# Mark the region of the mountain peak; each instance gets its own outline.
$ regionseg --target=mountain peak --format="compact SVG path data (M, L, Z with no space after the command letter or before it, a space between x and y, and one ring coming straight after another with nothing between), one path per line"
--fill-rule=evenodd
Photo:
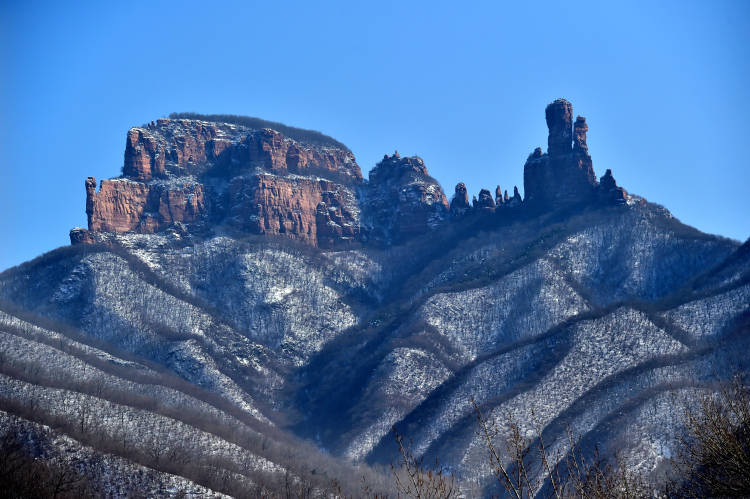
M512 199L497 186L494 198L488 189L482 189L471 205L465 184L459 183L450 206L439 183L430 176L422 158L387 154L369 173L369 181L364 183L359 165L349 149L334 147L335 140L299 142L272 128L250 128L247 124L270 124L261 120L237 117L231 123L187 118L210 118L202 115L172 115L128 130L121 178L102 181L97 193L95 178L86 179L88 231L71 233L72 244L96 242L98 233L156 233L179 226L179 233L208 233L219 225L254 234L282 235L313 245L347 243L374 239L390 244L434 230L451 219L473 213L493 214L500 217L521 211L538 214L571 204L588 203L623 204L629 199L625 190L617 186L609 170L598 184L586 141L589 126L582 115L574 119L572 103L559 98L548 105L544 113L549 130L547 154L537 147L524 164L525 200L515 187ZM277 124L297 134L297 138L326 136Z

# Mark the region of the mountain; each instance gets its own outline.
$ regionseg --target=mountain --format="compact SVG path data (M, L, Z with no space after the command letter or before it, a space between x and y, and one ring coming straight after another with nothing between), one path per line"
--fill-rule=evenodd
M465 184L458 184L450 203L421 158L387 154L364 178L351 150L323 136L250 127L249 121L209 122L199 115L159 120L128 131L122 173L117 179L85 181L88 227L70 231L71 243L0 274L0 417L22 428L31 452L55 460L64 456L91 479L94 491L116 495L129 487L146 495L212 492L254 497L268 491L325 491L334 477L350 494L358 491L357 477L364 475L381 490L394 491L381 470L398 456L390 430L393 425L411 439L416 452L451 467L475 495L489 494L487 459L473 421L472 395L482 409L515 416L525 434L562 435L568 425L586 448L619 453L656 481L673 450L677 416L671 397L728 370L747 352L750 323L750 245L700 232L679 222L664 208L618 187L610 169L598 181L585 139L589 125L560 98L547 106L548 149L531 152L524 165L524 193L482 189L470 204Z

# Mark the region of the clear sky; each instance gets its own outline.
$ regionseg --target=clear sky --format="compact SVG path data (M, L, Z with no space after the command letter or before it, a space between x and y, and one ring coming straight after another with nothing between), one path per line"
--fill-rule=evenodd
M568 99L589 124L588 142L598 177L610 168L621 187L667 206L678 219L703 231L745 241L750 235L750 160L747 152L750 112L750 1L492 2L205 2L42 2L0 1L0 270L67 243L69 228L86 225L84 179L116 177L122 164L127 129L176 111L242 114L323 131L350 146L365 175L384 154L419 155L450 197L457 182L464 181L473 196L482 188L523 186L523 162L537 145L546 149L545 106L557 97Z

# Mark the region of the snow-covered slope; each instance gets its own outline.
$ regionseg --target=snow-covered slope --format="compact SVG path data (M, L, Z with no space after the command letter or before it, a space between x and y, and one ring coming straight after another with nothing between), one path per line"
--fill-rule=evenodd
M33 424L53 425L57 432L94 449L154 470L190 479L209 474L201 486L252 483L312 479L321 468L345 477L348 463L387 463L393 459L392 425L412 439L416 450L453 467L461 478L480 479L486 474L485 457L471 421L472 397L484 409L514 415L526 432L540 422L546 432L560 434L567 426L608 450L622 448L650 472L669 454L673 427L667 391L709 377L745 348L750 307L750 263L739 243L702 234L679 223L658 206L637 203L576 213L490 223L483 219L452 225L398 247L324 250L283 240L218 233L204 237L169 234L109 234L105 244L62 248L0 275L0 409ZM194 465L178 470L166 455L190 456ZM296 438L308 439L330 454L316 453Z

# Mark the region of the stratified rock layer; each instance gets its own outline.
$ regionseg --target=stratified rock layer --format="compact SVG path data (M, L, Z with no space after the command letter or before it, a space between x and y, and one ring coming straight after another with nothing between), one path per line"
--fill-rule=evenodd
M124 160L123 175L133 180L145 182L166 175L201 174L208 170L217 169L219 174L228 168L238 172L253 168L258 168L279 174L292 173L303 175L314 174L333 174L338 178L360 183L362 179L361 171L350 151L328 147L314 147L297 142L271 129L254 130L241 126L222 123L212 123L193 120L177 120L161 119L145 128L141 127L132 128L128 133Z
M294 141L271 129L253 130L242 126L193 120L160 119L145 126L132 128L127 135L122 178L102 181L99 192L93 176L86 180L88 232L71 232L71 241L78 243L95 242L95 232L122 232L155 233L177 225L182 232L200 222L226 223L239 229L260 234L282 234L313 245L352 241L359 237L358 209L353 189L362 183L361 171L350 150L315 146Z
M353 192L334 182L321 179L297 178L284 178L273 175L262 174L246 177L235 177L229 185L230 211L227 223L249 232L259 234L283 234L309 244L333 244L339 242L352 242L359 238L360 231L356 203Z
M86 180L88 225L90 231L153 233L164 229L176 223L192 223L202 220L207 211L204 195L205 190L202 184L186 181L173 184L136 182L125 179L103 180L100 189L96 193L96 178L90 177Z
M497 185L494 195L484 188L470 203L465 183L457 184L450 206L438 182L430 177L421 157L387 156L372 169L365 183L352 153L348 149L299 143L272 129L252 129L239 125L184 119L162 119L128 131L124 157L123 178L102 181L99 190L93 176L86 180L88 231L76 228L70 235L72 244L97 242L97 232L124 232L153 233L172 228L185 235L209 222L257 234L284 235L315 246L374 239L390 245L433 230L450 218L457 220L468 214L487 213L509 216L519 212L540 213L571 205L585 203L624 204L629 198L625 189L618 187L609 169L598 184L587 144L588 123L579 115L574 121L572 104L559 98L546 107L545 118L549 130L546 154L539 147L529 156L524 167L525 200L515 187L512 198Z

